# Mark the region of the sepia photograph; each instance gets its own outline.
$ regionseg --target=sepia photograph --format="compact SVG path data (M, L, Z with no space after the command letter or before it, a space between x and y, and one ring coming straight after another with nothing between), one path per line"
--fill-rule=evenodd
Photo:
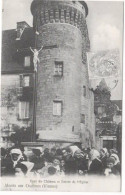
M124 1L92 1L52 0L2 0L2 11L1 66L1 96L0 100L1 118L0 128L1 168L1 191L35 191L80 192L121 192L122 160L122 107L123 85L123 55Z

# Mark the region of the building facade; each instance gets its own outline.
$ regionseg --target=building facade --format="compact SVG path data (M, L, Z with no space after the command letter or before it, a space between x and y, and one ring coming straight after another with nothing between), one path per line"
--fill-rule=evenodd
M32 126L33 116L33 91L34 79L33 62L33 58L32 53L28 50L29 46L34 46L34 36L33 29L25 22L17 22L17 28L15 29L3 31L2 40L2 62L1 71L2 75L1 76L1 140L2 145L10 146L10 135L15 132L15 129L19 129L23 127L28 127Z
M118 147L118 136L120 136L119 132L118 134L119 128L121 132L121 130L119 127L122 121L122 101L118 100L111 100L111 92L106 83L104 79L103 78L97 87L94 92L94 107L96 119L96 148L100 149L104 147L111 149L113 148L118 150L119 151L121 146Z
M9 94L14 93L16 98L11 100L15 107L10 106L14 111L11 115L15 119L8 121L3 121L7 124L11 126L12 132L15 125L29 127L31 124L33 135L39 134L38 140L34 140L32 141L47 142L68 142L72 143L77 142L82 142L87 147L91 147L94 145L95 135L94 94L89 85L88 68L86 54L90 49L90 45L86 21L86 18L88 14L88 8L86 3L82 1L57 1L33 0L31 7L31 11L33 15L33 29L25 22L21 22L17 23L17 29L5 31L3 33L2 66L2 81L6 81L2 85L2 100L4 101L6 96L8 101ZM39 53L39 61L37 68L37 72L34 72L33 63L33 54L30 50L30 47L40 50ZM11 118L8 112L8 104L4 103L2 107L7 110L7 114L3 112L8 118L10 120ZM10 80L13 80L12 84L6 82ZM11 93L7 88L12 88ZM2 129L3 129L5 125L4 123Z
M43 50L41 50L39 54L40 62L38 67L37 78L37 95L36 118L36 131L39 132L39 138L44 140L49 138L53 140L56 138L57 140L61 140L77 142L79 139L79 135L81 127L80 124L86 120L86 126L89 122L88 113L89 108L88 99L90 99L89 85L88 76L88 70L86 58L86 52L88 52L90 48L88 33L86 22L86 17L88 13L88 9L86 3L82 2L60 1L46 1L43 0L39 1L33 1L31 6L31 10L33 15L34 21L34 28L39 34L36 38L36 42L37 48L41 48L43 45Z

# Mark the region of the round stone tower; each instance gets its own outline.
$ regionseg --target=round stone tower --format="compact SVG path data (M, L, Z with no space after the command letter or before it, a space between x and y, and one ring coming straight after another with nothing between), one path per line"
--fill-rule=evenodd
M39 32L36 36L36 47L39 48L43 47L39 54L40 63L38 64L37 79L37 89L36 122L36 131L40 134L39 138L45 140L52 140L73 141L75 142L79 140L80 121L81 107L81 93L82 87L81 83L84 77L85 78L84 83L88 81L85 75L87 70L86 59L86 54L89 50L89 43L88 32L86 22L86 17L88 13L88 8L85 2L81 1L62 1L40 0L33 0L31 7L31 11L33 15L33 26L35 31Z

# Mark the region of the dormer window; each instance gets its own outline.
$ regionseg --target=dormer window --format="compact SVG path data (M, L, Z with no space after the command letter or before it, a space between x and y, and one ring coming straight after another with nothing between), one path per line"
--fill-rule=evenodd
M19 28L17 31L17 36L16 40L20 40L21 37L23 33L24 29L25 28Z
M20 40L23 33L25 29L26 28L31 27L24 21L20 22L17 22L17 36L16 40Z

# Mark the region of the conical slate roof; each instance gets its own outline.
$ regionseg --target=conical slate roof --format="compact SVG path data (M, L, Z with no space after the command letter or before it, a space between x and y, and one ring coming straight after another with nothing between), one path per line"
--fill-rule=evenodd
M107 85L105 79L103 78L100 82L98 86L96 88L94 92L96 93L94 94L111 94L110 89Z
M106 83L105 79L104 78L100 81L99 85L99 89L102 90L100 91L105 90L110 92L109 88Z

